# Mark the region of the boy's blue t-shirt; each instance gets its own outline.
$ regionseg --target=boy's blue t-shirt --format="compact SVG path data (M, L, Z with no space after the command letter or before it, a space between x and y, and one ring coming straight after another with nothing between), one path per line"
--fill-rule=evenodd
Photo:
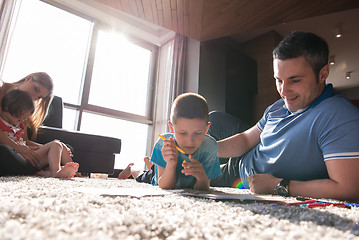
M320 179L329 178L325 162L334 159L347 159L359 157L359 109L353 105L343 96L334 92L331 85L328 85L321 95L313 104L303 111L293 113L286 109L282 98L267 108L262 118L256 125L261 132L260 139L260 143L243 157L240 163L239 169L240 177L248 189L247 177L252 174L252 170L257 174L267 173L279 178L283 178L291 180L307 181L315 179Z
M209 179L216 177L222 174L220 167L219 160L217 153L217 141L210 136L206 134L204 138L202 143L193 156L197 160L202 164L207 175ZM185 160L190 163L189 157L182 153L178 151L178 158L176 170L176 188L192 188L196 182L196 178L192 176L187 176L181 173L182 168L182 162ZM155 165L155 175L152 181L152 185L158 185L158 166L165 168L166 166L166 162L162 155L163 140L159 138L155 145L152 153L151 160ZM171 138L175 139L175 135L172 133L161 134L167 139Z

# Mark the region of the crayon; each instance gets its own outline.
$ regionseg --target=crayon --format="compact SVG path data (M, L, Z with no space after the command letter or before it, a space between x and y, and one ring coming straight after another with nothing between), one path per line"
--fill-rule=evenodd
M177 146L174 147L180 152L184 154L186 153L182 150L182 149ZM158 138L159 136L162 140L166 140L162 135L158 134Z
M301 205L312 203L316 203L317 201L313 199L310 199L308 200L298 202L288 203L287 202L286 206Z

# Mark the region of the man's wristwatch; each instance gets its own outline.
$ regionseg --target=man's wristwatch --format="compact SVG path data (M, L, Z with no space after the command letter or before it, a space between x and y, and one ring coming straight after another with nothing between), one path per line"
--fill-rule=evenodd
M275 187L274 192L277 196L278 195L282 196L287 197L289 196L289 192L288 187L290 181L286 179L284 179Z

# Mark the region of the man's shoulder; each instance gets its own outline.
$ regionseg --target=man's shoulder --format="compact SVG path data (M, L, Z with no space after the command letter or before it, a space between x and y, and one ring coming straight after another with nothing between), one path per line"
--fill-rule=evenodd
M331 115L336 114L343 116L349 115L355 118L359 118L359 108L358 108L350 102L347 98L340 94L336 94L331 97L328 98L321 102L318 106L318 110Z
M284 99L279 99L271 105L267 107L264 113L264 116L266 116L275 112L280 115L285 114L286 114L287 110L286 112L285 104L283 100Z

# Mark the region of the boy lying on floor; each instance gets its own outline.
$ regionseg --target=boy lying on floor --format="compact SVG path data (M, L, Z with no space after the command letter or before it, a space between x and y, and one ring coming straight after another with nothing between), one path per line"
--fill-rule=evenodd
M206 134L210 125L208 113L208 106L206 101L202 96L192 93L185 93L177 97L172 105L170 121L168 122L171 132L161 135L166 139L159 138L154 147L150 161L155 165L151 166L148 158L145 158L146 166L152 169L140 175L131 169L131 164L117 177L121 179L128 178L132 173L137 181L146 182L150 180L152 184L164 189L185 188L191 188L203 190L209 190L210 179L220 175L221 173L217 151L217 143L213 138ZM177 151L178 147L182 149L184 153Z

